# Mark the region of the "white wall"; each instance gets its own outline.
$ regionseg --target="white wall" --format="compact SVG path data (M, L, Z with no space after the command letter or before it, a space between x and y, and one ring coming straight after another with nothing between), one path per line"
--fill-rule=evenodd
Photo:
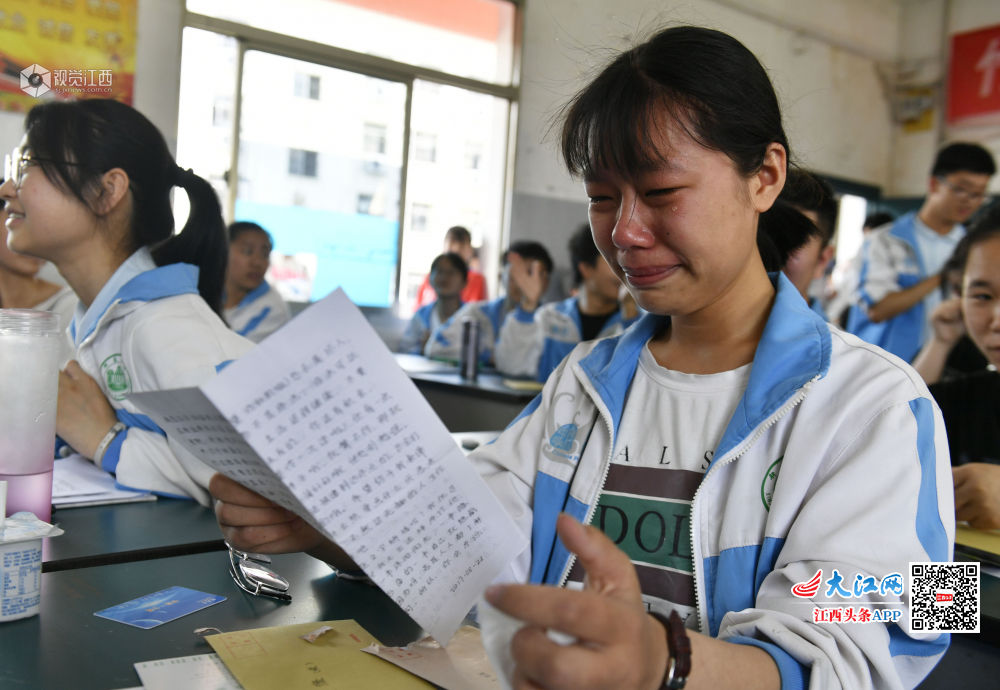
M794 0L706 0L665 5L647 0L618 0L611 4L586 0L526 0L522 80L511 238L537 237L548 246L557 262L565 264L566 240L576 225L586 219L584 198L580 185L566 174L556 150L556 133L549 128L559 109L615 52L634 44L661 27L684 22L722 30L735 36L759 57L772 79L782 105L786 129L794 155L802 165L832 175L883 186L889 181L892 128L888 102L879 78L879 65L894 61L901 11L896 0L842 0L836 3L802 2Z
M947 75L948 39L953 34L1000 24L1000 3L995 0L909 0L902 4L899 55L904 64L916 72L919 80L943 85ZM929 170L935 153L941 142L960 140L978 142L990 149L1000 162L1000 127L947 127L944 123L946 111L946 90L941 88L935 115L935 127L930 131L915 133L896 131L892 148L890 180L886 186L887 194L897 196L920 196L926 191ZM995 193L1000 191L1000 176L995 176L989 188Z

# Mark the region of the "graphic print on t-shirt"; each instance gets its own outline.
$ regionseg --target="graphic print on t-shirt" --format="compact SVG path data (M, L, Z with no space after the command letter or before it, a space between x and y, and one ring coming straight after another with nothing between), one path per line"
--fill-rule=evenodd
M702 478L702 472L664 469L613 464L610 471L591 524L599 528L629 556L635 566L645 600L660 599L693 608L695 604L693 587L690 530L690 501ZM583 571L577 562L569 574L569 581L582 583Z
M689 627L697 627L691 534L691 502L711 462L715 448L746 387L750 365L715 374L689 374L668 370L657 363L647 348L643 348L618 429L610 468L593 513L591 524L599 528L629 556L636 570L646 606L664 615L675 609ZM584 570L575 562L569 573L567 587L582 588Z

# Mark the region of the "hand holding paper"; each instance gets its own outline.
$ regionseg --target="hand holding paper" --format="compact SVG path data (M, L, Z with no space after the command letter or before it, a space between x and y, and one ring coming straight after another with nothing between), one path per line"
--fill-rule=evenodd
M201 388L138 394L131 397L170 435L213 468L305 519L318 532L341 547L384 591L437 639L447 642L484 587L526 546L525 538L462 453L445 428L361 314L340 290L313 306Z

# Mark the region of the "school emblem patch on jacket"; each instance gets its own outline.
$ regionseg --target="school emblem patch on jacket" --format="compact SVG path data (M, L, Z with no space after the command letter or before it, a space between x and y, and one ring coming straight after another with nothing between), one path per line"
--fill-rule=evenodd
M573 466L578 462L581 453L580 428L580 414L575 405L576 397L568 393L560 393L555 396L552 403L546 425L547 441L543 443L542 450L543 455L551 460Z
M101 365L101 373L111 398L117 401L123 400L132 392L131 377L119 352L105 359Z

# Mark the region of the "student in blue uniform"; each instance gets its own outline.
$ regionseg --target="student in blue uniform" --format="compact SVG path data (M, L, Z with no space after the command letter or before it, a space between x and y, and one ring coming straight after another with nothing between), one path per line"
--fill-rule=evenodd
M277 290L266 281L265 276L270 264L270 256L273 246L271 235L257 223L242 221L229 225L229 253L225 284L223 317L233 330L255 342L259 342L286 323L291 317L288 307Z
M452 317L462 306L461 294L465 287L468 275L468 265L458 253L451 252L438 255L431 264L430 283L437 295L436 301L418 308L405 329L398 348L399 352L413 354L423 354L431 335Z
M80 299L70 329L76 356L60 375L56 432L70 447L115 475L120 484L174 496L188 496L208 504L206 486L213 471L173 442L127 398L134 392L196 386L214 376L217 370L253 345L230 330L219 316L226 252L224 225L215 193L204 179L176 165L161 134L141 113L117 101L97 99L72 102L50 102L34 107L26 116L26 132L20 144L8 157L0 196L7 204L10 249L51 261ZM180 233L176 233L169 194L175 186L187 193L191 203L190 217Z
M496 346L495 357L497 369L506 375L530 378L544 382L559 363L579 342L618 334L638 317L638 312L633 299L626 293L622 296L622 283L596 248L588 225L583 225L571 237L569 243L570 256L578 289L575 295L560 302L538 305L542 291L534 290L532 306L524 306L526 290L522 289L522 303L504 319Z

